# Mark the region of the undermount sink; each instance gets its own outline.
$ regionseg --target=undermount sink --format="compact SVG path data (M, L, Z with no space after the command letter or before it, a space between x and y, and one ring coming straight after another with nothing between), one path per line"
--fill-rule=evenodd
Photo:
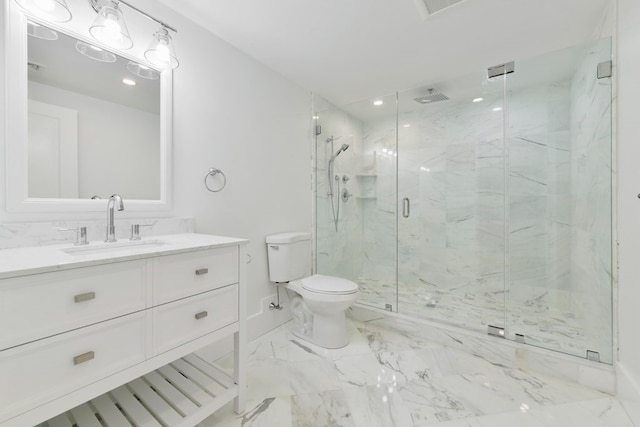
M161 246L165 244L162 240L135 240L133 241L127 241L111 243L100 243L81 246L77 246L61 249L60 250L70 255L78 255L100 254L135 249L146 249Z

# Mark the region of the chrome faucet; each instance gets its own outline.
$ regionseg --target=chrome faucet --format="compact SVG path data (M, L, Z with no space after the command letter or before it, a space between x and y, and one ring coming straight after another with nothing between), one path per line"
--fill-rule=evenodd
M107 217L106 238L105 242L116 242L117 240L115 236L114 213L114 208L116 205L118 211L124 211L124 204L121 196L117 194L113 194L109 199L107 207Z

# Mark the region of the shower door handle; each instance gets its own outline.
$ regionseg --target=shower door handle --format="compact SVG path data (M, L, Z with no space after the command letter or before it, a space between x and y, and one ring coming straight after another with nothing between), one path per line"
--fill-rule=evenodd
M409 198L403 198L402 204L403 203L402 211L402 215L404 218L408 218L410 215L410 202Z

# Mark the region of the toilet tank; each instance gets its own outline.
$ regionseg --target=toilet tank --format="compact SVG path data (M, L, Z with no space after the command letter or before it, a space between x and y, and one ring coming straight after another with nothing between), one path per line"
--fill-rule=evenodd
M268 254L269 276L271 282L287 282L311 275L311 234L308 232L288 232L267 236L266 241Z

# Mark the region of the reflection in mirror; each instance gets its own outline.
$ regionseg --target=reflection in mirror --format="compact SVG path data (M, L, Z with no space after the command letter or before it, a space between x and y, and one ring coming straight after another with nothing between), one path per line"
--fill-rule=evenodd
M157 200L161 198L161 126L160 119L161 83L158 72L124 58L43 26L28 23L28 198L90 199L96 195L104 199L116 192L126 199Z

